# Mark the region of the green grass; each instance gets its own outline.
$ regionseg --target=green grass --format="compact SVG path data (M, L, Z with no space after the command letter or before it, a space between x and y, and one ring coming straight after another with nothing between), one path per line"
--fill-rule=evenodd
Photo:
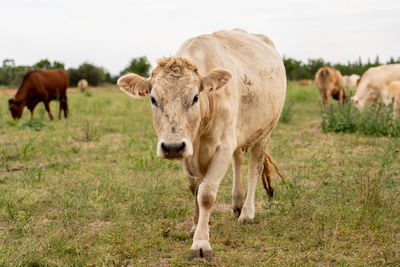
M187 262L191 240L189 236L194 206L183 172L177 162L158 159L155 154L157 141L153 127L149 100L134 100L119 91L106 88L92 90L92 98L78 92L69 92L70 119L50 121L41 103L35 111L35 120L46 127L20 127L30 123L30 114L25 110L23 118L17 122L12 121L7 108L8 95L0 93L0 266L64 266L68 265L87 266L113 265L150 266L212 265L219 266L326 265L360 266L373 265L400 265L400 142L399 138L377 137L354 133L324 133L321 128L321 100L315 86L303 87L289 84L287 98L292 101L291 120L287 123L279 123L272 135L269 149L286 180L286 186L278 178L273 181L276 193L271 201L259 184L256 195L256 216L253 223L244 225L237 224L237 219L231 212L232 171L230 169L221 184L211 218L210 230L214 256L212 264L201 261ZM52 102L53 116L58 114L58 103Z

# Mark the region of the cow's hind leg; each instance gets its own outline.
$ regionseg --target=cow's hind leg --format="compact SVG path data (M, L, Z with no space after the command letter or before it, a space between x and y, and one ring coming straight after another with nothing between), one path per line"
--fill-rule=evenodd
M67 118L68 116L68 109L67 98L65 97L61 99L60 100L60 109L59 118L61 118L61 111L65 112L64 113L64 118Z
M343 88L341 88L339 95L339 101L340 105L343 105L344 103L345 97L345 93Z
M241 169L244 159L244 152L239 148L234 152L233 157L233 179L232 200L232 204L233 212L239 216L244 202L245 197L244 186L243 188L242 177Z
M254 200L257 182L261 176L264 168L265 151L269 138L267 138L257 143L251 148L250 153L248 168L248 188L247 195L245 199L239 219L239 222L244 222L253 220L255 213L255 207Z

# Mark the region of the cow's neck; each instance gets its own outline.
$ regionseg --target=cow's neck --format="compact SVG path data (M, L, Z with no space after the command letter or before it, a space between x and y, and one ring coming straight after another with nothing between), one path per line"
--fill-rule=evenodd
M26 100L28 92L28 88L25 86L21 86L18 90L15 96L14 97L14 101L17 103L23 103L21 104L26 105Z

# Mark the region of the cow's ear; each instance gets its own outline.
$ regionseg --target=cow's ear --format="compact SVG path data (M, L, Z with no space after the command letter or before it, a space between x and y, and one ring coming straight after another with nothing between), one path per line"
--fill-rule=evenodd
M11 99L8 99L9 106L10 106L14 103L14 99L13 98L9 98Z
M134 98L142 98L148 96L151 90L151 84L149 79L148 78L144 78L140 76L135 74L129 73L130 74L126 74L118 79L117 83L121 90L128 94L130 96Z
M361 80L361 77L357 79L356 85L358 86Z
M201 85L201 91L205 89L210 91L214 91L219 89L228 83L231 78L232 78L232 74L228 71L221 69L215 69L210 72L204 77L202 78Z

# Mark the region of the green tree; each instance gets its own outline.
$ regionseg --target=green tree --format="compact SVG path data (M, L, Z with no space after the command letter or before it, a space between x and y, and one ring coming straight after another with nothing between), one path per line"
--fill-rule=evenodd
M72 68L68 69L68 73L70 77L70 84L72 85L76 85L80 79L86 79L90 85L96 86L98 85L105 80L105 73L103 68L95 66L95 65L85 62L78 67L78 69Z
M0 78L1 82L6 85L11 86L12 81L15 75L14 71L15 67L15 61L12 59L5 59L3 60L2 69L0 75L1 75Z
M65 70L65 66L64 63L56 61L53 61L52 68L55 69L56 69L56 68Z
M143 56L141 57L132 59L127 67L120 72L121 76L127 73L135 73L143 77L148 77L151 66L151 65L148 60L147 57Z
M33 65L34 70L35 69L39 69L46 70L51 68L51 62L47 59L43 59L39 61Z
M40 69L44 70L51 69L57 69L55 68L65 69L65 67L64 63L57 61L53 61L53 63L52 63L47 59L42 59L33 65L33 68L36 69Z

